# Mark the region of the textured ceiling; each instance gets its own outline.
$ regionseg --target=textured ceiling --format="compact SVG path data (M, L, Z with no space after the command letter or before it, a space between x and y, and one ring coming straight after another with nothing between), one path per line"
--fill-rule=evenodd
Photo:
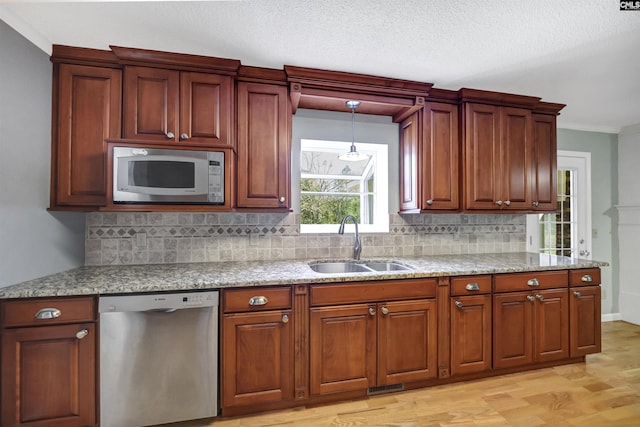
M568 104L558 117L560 127L617 133L622 127L640 123L640 11L619 11L619 0L271 0L171 2L84 2L0 0L0 18L49 54L52 43L105 49L112 45L198 54L237 59L246 65L281 68L284 64L369 74L434 83L435 87L454 89L468 87L542 97L544 101Z

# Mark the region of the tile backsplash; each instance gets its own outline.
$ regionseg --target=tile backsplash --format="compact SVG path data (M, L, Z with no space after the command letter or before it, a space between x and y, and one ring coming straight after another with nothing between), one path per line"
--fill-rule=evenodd
M353 245L353 234L338 235L337 228L335 234L299 234L299 214L251 213L124 213L87 213L85 265L153 264L163 263L311 259L351 258ZM464 254L526 251L526 216L510 214L490 215L447 214L408 215L391 214L389 233L361 233L363 259L370 257L389 257L452 254Z

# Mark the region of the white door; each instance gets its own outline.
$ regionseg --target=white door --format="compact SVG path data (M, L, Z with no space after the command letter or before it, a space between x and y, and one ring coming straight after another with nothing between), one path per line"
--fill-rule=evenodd
M589 259L591 258L591 152L558 151L558 209L556 213L527 215L527 251Z

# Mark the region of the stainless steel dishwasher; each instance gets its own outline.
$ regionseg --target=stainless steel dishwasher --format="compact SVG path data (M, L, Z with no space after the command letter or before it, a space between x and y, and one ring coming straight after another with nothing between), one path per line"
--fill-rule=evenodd
M99 300L100 343L100 427L139 427L195 419L213 417L217 415L218 308L219 296L217 291L119 296L102 296Z

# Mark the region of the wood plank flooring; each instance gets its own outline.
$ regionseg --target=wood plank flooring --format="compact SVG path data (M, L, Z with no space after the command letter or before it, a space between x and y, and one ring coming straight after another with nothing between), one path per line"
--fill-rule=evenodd
M261 427L272 426L347 427L368 426L391 427L502 426L517 427L550 426L611 427L640 426L640 327L620 321L602 323L602 353L588 356L585 364L574 364L474 381L382 395L363 400L306 409L300 408L242 417L170 424L171 427Z

